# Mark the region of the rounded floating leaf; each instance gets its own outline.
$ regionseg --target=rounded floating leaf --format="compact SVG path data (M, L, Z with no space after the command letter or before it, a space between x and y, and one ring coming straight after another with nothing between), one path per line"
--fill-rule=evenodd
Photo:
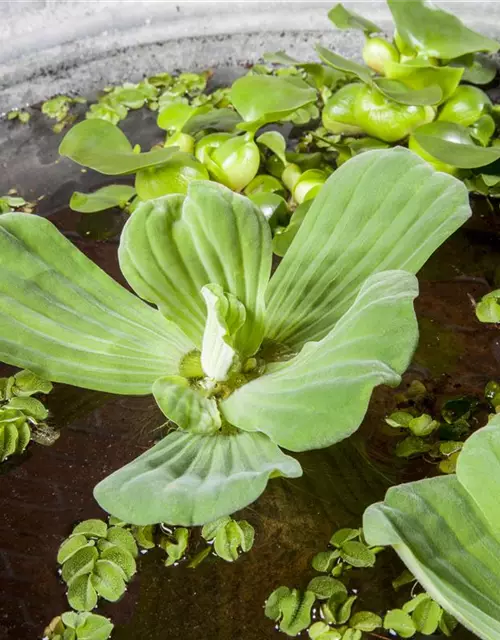
M128 530L116 526L109 529L106 536L107 540L117 546L121 547L135 558L137 557L138 551L134 536Z
M82 534L88 537L106 537L108 528L106 523L104 521L97 519L89 519L82 522L75 526L73 530L71 535L73 536Z
M124 594L126 587L121 569L113 562L102 559L96 562L94 572L91 578L92 585L98 594L98 595L111 602L116 602Z
M67 595L69 605L77 611L90 611L97 605L97 594L91 582L91 574L77 576L69 586Z

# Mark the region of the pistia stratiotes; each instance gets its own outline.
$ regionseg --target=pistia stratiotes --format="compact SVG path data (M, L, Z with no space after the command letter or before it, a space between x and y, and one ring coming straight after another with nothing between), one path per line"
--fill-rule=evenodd
M162 521L182 525L199 525L238 510L259 497L271 476L299 477L301 465L278 447L294 451L326 447L352 434L362 422L374 385L397 385L412 356L418 333L412 301L418 293L415 273L438 246L470 216L466 187L449 175L439 173L407 149L364 152L335 171L315 199L277 271L270 280L272 252L270 227L252 201L210 181L192 181L186 196L170 195L139 205L123 229L119 251L120 268L131 287L156 310L122 287L84 256L45 219L13 212L0 217L0 360L27 368L50 380L118 394L137 395L153 394L163 413L179 426L144 454L98 484L94 493L100 505L114 516L138 526Z

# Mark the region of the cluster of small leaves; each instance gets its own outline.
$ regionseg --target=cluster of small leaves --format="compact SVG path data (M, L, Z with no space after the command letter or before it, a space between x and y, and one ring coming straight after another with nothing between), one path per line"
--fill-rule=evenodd
M125 592L127 583L136 572L136 559L138 552L136 540L130 531L122 526L113 525L109 526L102 520L92 519L81 522L74 527L72 534L61 544L56 561L61 565L61 575L68 588L67 598L70 605L75 611L90 611L97 605L98 596L112 602L119 600Z
M16 189L10 189L6 195L0 196L0 214L7 213L11 211L21 211L27 213L32 213L37 203L27 201L18 195Z
M381 549L377 547L370 547L365 543L361 529L339 529L330 540L331 549L316 554L312 561L313 568L320 573L325 574L312 579L304 592L283 586L276 589L268 598L265 608L266 616L278 623L279 630L290 636L296 636L307 628L309 636L312 640L361 640L363 631L370 632L382 626L382 619L377 614L367 611L353 612L353 606L359 596L349 592L345 582L340 579L353 570L374 567L376 560L376 555ZM321 620L313 622L316 605L319 609Z
M32 431L37 429L41 431L48 427L44 422L48 415L48 411L41 401L33 397L37 393L48 394L52 389L52 384L28 370L23 370L10 377L0 378L0 461L5 461L9 456L22 454L32 438Z
M476 416L483 406L479 399L469 396L462 396L450 399L443 404L439 415L433 416L426 411L422 411L423 406L429 408L430 400L430 395L424 385L417 380L412 382L406 394L399 396L398 409L385 418L385 422L390 427L397 430L396 434L401 437L395 448L395 456L402 458L412 458L424 455L437 463L439 471L446 474L455 472L457 460L465 440L472 431L476 425Z
M60 133L65 128L75 122L78 115L71 113L71 107L76 104L82 104L86 103L86 99L79 97L71 97L64 95L58 95L44 102L41 108L42 113L48 117L57 121L53 128L54 133Z
M107 640L110 636L113 629L113 625L110 620L100 615L87 612L79 612L69 611L53 619L44 631L44 640Z
M207 524L202 529L201 534L203 539L212 544L212 549L217 556L228 562L232 562L238 559L240 553L247 553L252 547L254 542L255 532L253 527L245 520L236 521L227 516Z
M180 101L201 103L200 97L205 89L210 72L205 72L201 74L185 73L174 76L168 73L163 73L147 78L137 83L127 82L121 85L105 87L103 94L96 103L92 104L86 114L89 119L101 119L116 124L125 119L130 111L146 107L153 111L160 109L166 104L172 101Z
M17 120L22 124L26 124L31 120L31 115L28 111L20 109L15 109L8 112L6 116L7 120L12 121Z
M411 638L417 633L427 636L434 635L439 629L445 636L450 637L458 624L455 618L442 609L443 608L426 593L424 592L413 596L399 608L390 610L385 615L383 621L383 627L386 629L396 633L402 638Z
M409 598L399 609L391 609L382 615L366 610L356 610L357 593L349 591L347 584L348 572L374 567L381 547L370 547L365 543L362 530L345 528L335 532L330 541L330 549L319 553L312 559L312 567L322 575L312 578L304 591L281 586L272 592L265 604L265 615L276 623L280 631L290 636L296 636L306 630L311 640L358 640L379 629L384 629L403 638L411 638L418 632L424 635L432 635L439 629L445 636L450 636L457 625L457 621L443 610L427 593L412 594L417 584L413 575L406 570L392 582L396 591L409 584L414 585Z

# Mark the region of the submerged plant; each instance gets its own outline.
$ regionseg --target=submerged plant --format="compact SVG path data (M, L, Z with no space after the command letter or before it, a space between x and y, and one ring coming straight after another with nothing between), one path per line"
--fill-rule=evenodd
M403 561L428 592L442 607L483 640L495 640L500 635L500 566L497 560L500 553L500 515L498 503L498 488L500 481L500 416L495 415L486 426L474 433L465 443L458 460L456 474L405 484L389 489L384 502L369 507L364 516L364 532L369 543L379 545L392 545Z
M202 524L238 510L259 497L270 477L301 475L300 464L278 447L298 451L329 446L355 432L364 417L374 385L397 385L417 343L417 326L412 302L418 292L414 274L438 246L471 215L465 187L453 178L437 172L406 149L366 152L347 163L331 176L310 208L290 248L271 280L271 235L268 223L250 200L210 181L191 182L187 196L174 195L147 202L136 209L124 227L119 250L120 267L131 287L157 310L125 290L83 255L45 219L13 213L0 217L0 357L11 365L26 366L52 380L119 394L153 395L164 414L179 427L138 458L100 483L94 493L101 506L121 520L139 525L161 522L179 525Z

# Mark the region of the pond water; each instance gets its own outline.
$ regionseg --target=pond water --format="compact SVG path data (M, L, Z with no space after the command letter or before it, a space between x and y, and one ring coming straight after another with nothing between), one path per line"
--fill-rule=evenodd
M104 603L98 610L115 622L114 640L263 640L280 636L263 612L263 603L270 592L280 584L304 588L314 573L309 564L314 554L325 549L332 532L338 527L359 526L364 508L383 497L388 486L434 473L434 467L424 462L410 463L393 456L393 441L382 429L383 417L394 408L394 389L377 388L360 432L330 449L297 455L305 473L299 480L273 480L258 501L237 515L254 525L257 539L252 550L232 565L211 557L194 570L182 566L165 568L159 550L142 556L139 569L124 598L117 604ZM105 515L93 500L92 489L98 481L148 448L162 434L158 429L165 420L151 397L128 398L58 385L47 398L51 425L62 431L59 438L50 448L31 443L25 455L0 466L0 503L3 516L0 525L0 640L26 640L39 637L52 617L68 609L64 586L57 576L57 548L78 520ZM458 395L482 395L486 382L500 375L500 333L494 326L482 325L475 319L472 302L500 284L500 214L497 207L479 199L473 201L474 217L434 254L419 275L421 292L416 304L421 332L420 344L402 387L417 377L430 389L436 412L445 400ZM117 263L118 238L126 215L116 211L87 215L68 211L67 202L74 189L91 190L113 181L91 172L85 173L67 159L58 160L57 148L62 136L51 132L52 121L35 116L28 126L0 121L0 195L14 186L28 200L43 196L37 212L50 218L69 239L112 276L123 282ZM364 609L382 610L399 604L390 582L403 569L394 553L384 552L375 570L364 570L351 586L359 588ZM144 110L131 113L123 127L128 136L145 147L160 140L152 114ZM453 636L462 639L474 637L462 629Z

